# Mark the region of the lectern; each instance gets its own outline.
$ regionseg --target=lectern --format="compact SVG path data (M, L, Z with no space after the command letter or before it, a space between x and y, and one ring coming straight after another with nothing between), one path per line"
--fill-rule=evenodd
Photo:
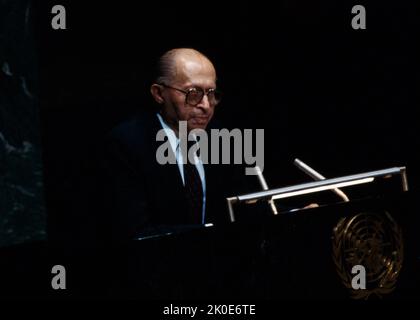
M274 210L272 219L266 220L265 245L271 248L266 252L269 262L275 257L284 263L278 265L277 271L288 269L287 281L279 281L278 288L287 283L291 286L288 295L298 297L310 292L313 297L327 296L336 297L341 288L346 288L349 297L357 299L365 299L385 296L391 293L397 288L403 267L408 270L419 263L411 251L405 259L404 240L411 242L407 245L410 249L417 231L411 227L418 226L418 218L408 216L407 205L401 201L407 200L408 184L405 167L397 167L302 184L227 198L230 218L232 222L242 218L234 211L235 205L242 204L252 205L258 202L278 202L293 198L333 191L342 199L321 204L320 209L313 210L283 208L283 210ZM265 280L272 284L279 280L279 272L273 272ZM418 282L418 275L407 276ZM267 271L277 264L268 263Z
M1 282L0 295L13 296L68 298L82 297L124 297L173 301L256 301L260 299L331 299L358 300L412 298L420 298L420 240L419 233L420 221L415 197L408 189L405 167L381 170L296 185L249 194L232 196L227 199L226 214L232 221L225 225L185 226L181 228L161 230L153 234L141 234L124 247L100 250L77 248L70 250L57 250L45 242L3 250L0 265ZM51 287L51 266L63 264L68 271L68 288L59 295ZM306 207L315 201L319 207Z
M135 295L141 293L146 298L209 299L235 298L254 299L310 298L341 299L383 299L419 296L419 255L417 230L419 226L417 215L410 211L410 199L405 167L363 173L231 197L227 199L229 217L232 223L225 226L210 226L171 232L151 237L141 237L132 243L128 279L119 283L124 289L130 287ZM293 201L303 203L314 199L319 202L317 208L293 207ZM331 192L338 189L347 196L346 202ZM248 213L254 206L256 213L242 216L241 212L246 206ZM274 214L270 208L269 201L274 201L279 210Z

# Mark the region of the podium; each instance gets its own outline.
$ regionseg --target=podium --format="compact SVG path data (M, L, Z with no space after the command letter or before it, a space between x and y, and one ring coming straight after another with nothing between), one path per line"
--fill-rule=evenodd
M165 301L248 301L286 299L341 299L346 300L411 299L420 297L420 239L419 232L420 222L415 195L409 192L404 170L400 168L392 168L383 171L338 178L249 194L229 198L231 212L226 207L226 214L235 221L224 225L186 226L166 229L154 234L142 234L125 246L112 249L74 248L63 250L44 242L1 249L0 273L1 281L0 296L15 297L67 299L81 298L130 298ZM58 292L51 289L51 267L58 264L65 265L68 274L67 289ZM368 178L373 181L339 187L347 194L350 201L343 201L331 192L338 184ZM274 215L268 202L274 195L282 195L275 203L279 211ZM316 201L320 207L304 209L305 204ZM319 190L320 185L328 189Z
M310 298L341 299L373 299L412 298L420 296L419 253L418 238L419 217L411 211L411 200L404 168L393 168L371 172L227 198L229 213L232 223L224 226L207 226L168 231L159 235L140 237L130 245L126 273L117 282L121 290L136 297L148 299L290 299ZM372 187L375 193L366 193L366 190L353 192L352 200L322 203L317 208L285 208L275 215L271 213L268 205L257 214L241 217L240 205L251 206L265 203L277 195L279 200L332 190L338 187Z

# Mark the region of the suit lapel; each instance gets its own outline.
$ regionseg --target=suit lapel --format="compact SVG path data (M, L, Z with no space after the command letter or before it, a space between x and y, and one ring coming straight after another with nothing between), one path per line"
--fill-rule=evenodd
M157 162L156 157L156 152L159 146L165 142L156 141L156 134L162 128L156 115L153 116L150 123L152 127L151 134L148 141L152 141L149 152L149 163L151 164L150 173L152 177L154 192L150 192L152 196L156 197L155 202L159 208L158 212L161 212L164 216L161 217L163 221L167 221L174 224L181 224L187 222L187 208L183 184L179 169L177 164L166 164L162 165ZM172 153L171 147L168 151Z

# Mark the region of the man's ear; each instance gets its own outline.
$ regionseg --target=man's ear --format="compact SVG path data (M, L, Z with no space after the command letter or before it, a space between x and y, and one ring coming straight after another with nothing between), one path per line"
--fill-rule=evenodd
M164 101L164 99L162 95L162 88L161 86L157 84L153 84L150 89L150 91L153 97L158 104L162 104Z

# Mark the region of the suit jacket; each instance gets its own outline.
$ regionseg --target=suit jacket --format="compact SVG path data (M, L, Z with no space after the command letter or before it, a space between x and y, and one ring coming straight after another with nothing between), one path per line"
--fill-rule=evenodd
M156 159L156 150L164 142L156 141L156 134L162 127L155 113L140 113L132 119L121 124L112 130L107 139L104 157L104 166L106 177L104 181L105 191L104 199L111 229L107 231L111 236L113 241L119 242L131 239L144 233L158 231L168 227L180 227L188 224L187 205L181 176L177 164L160 165ZM244 171L239 171L239 166L204 164L206 184L206 223L213 223L217 225L228 223L229 219L226 201L226 197L235 195L249 190L244 182ZM208 129L216 127L210 124Z

